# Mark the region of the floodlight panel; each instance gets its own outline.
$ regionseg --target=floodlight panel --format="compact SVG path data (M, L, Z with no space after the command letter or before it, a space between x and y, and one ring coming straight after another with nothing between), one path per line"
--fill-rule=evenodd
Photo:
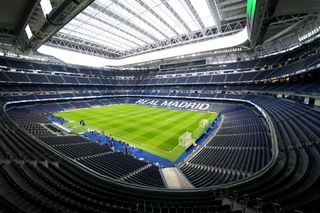
M26 31L27 36L29 39L33 36L30 26L27 24L25 28L25 33Z
M40 3L44 16L46 16L48 13L49 15L52 10L52 6L50 0L41 0Z

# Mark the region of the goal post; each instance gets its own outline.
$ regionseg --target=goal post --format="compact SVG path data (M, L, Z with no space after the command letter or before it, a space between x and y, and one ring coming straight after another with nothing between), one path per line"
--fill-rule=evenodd
M202 119L199 123L199 128L204 129L209 125L209 119Z
M183 147L187 148L192 144L194 139L192 137L192 133L188 132L186 132L182 134L179 138L179 145L183 146Z

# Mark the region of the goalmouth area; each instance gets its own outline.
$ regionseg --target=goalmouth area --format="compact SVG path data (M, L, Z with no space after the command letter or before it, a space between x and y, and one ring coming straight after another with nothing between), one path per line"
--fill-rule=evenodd
M210 123L215 120L218 114L214 112L197 112L182 110L176 110L129 104L121 104L92 108L78 109L71 111L60 112L53 115L62 117L68 121L66 125L76 133L82 133L92 129L102 131L105 135L127 143L145 151L173 162L177 160L183 152L187 149L179 144L179 139L184 133L189 132L192 134L192 138L196 139L202 133L205 128L202 121L206 120ZM85 126L80 126L80 120L85 120Z

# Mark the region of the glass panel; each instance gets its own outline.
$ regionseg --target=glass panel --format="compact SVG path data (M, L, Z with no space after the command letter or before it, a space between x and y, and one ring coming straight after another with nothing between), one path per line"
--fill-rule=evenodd
M136 2L132 0L128 1L124 0L120 0L118 1L127 7L132 11L137 14L145 20L147 20L149 23L153 21L151 20L144 15L144 14L149 13L145 8ZM145 31L149 33L153 36L159 40L162 40L166 38L157 31L153 29L153 28L146 24L142 21L136 17L129 19L128 21L135 24L137 26L138 26ZM157 26L156 25L151 23L151 24L157 28Z
M153 10L159 15L169 24L180 34L184 34L188 33L187 28L186 30L177 18L176 18L174 14L173 14L167 9L165 5L161 4L156 7L153 7Z
M181 18L188 26L192 31L197 31L201 29L191 12L187 5L186 5L184 1L178 0L168 0L168 2L173 9L178 13Z
M215 26L215 23L210 11L209 7L207 3L207 0L190 0L193 6L201 20L205 26L206 28Z

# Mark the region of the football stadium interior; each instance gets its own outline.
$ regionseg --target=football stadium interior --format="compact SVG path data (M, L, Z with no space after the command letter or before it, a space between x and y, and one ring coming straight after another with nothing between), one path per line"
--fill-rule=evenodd
M0 7L0 212L61 212L186 213L291 213L320 213L320 0L1 0Z

